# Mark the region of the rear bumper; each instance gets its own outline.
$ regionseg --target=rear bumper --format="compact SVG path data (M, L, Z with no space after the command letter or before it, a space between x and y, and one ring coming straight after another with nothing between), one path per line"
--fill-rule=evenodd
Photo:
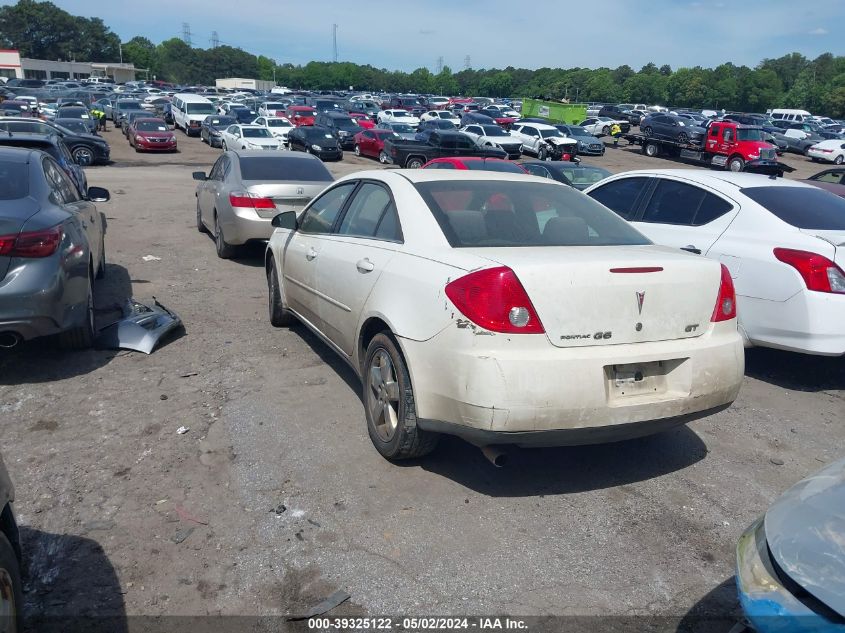
M835 152L823 152L813 149L813 147L809 147L807 151L807 156L811 158L815 158L822 161L829 162L833 162L837 155Z
M751 343L755 345L811 354L831 356L845 356L845 295L804 290L783 302L777 302L742 296L738 296L738 310L745 330Z
M264 218L260 217L256 211L242 208L237 208L229 214L220 213L219 218L225 236L226 242L235 245L241 245L253 240L269 240L274 230L271 224L272 217Z
M83 260L78 275L68 275L60 266L58 253L48 258L27 260L26 263L13 264L0 284L0 332L15 332L25 340L54 334L82 324L86 316L87 282L87 260Z
M694 339L648 343L565 348L552 347L545 335L479 335L484 331L450 326L426 342L400 339L412 376L418 417L422 427L463 436L488 443L547 445L599 443L650 434L714 413L735 400L744 374L744 347L733 322L712 325L707 333ZM664 361L655 380L654 393L634 390L626 395L613 378L613 366L652 363Z

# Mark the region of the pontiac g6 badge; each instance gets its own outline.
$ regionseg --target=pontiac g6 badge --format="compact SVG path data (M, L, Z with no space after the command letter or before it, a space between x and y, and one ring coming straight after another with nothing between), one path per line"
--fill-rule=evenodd
M645 294L644 290L643 292L636 292L637 303L638 307L638 313L640 314L642 313L643 305Z

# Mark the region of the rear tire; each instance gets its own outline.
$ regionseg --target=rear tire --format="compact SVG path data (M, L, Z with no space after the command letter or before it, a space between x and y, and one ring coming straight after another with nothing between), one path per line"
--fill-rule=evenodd
M5 534L0 533L0 611L7 613L7 618L0 620L0 628L5 631L18 632L23 630L22 613L23 604L22 593L22 582L20 566L14 549Z
M845 160L845 156L844 156L840 154L834 159L833 163L837 165L842 165Z
M104 235L101 240L101 252L99 261L95 277L95 279L104 279L106 272L106 267L105 244L105 240Z
M214 232L216 252L219 258L224 259L230 259L236 254L236 247L226 242L217 214L215 211L214 222L215 234Z
M227 144L225 140L222 140L221 143L221 148L223 152L229 151L228 150Z
M381 151L379 155L379 162L382 164L388 164L389 162L386 152L382 151Z
M65 331L59 334L59 345L62 349L71 350L79 350L91 348L95 337L94 318L94 305L93 276L89 268L88 285L88 289L86 303L86 312L85 323L81 326Z
M608 126L604 126L602 129L602 134L604 135L608 135L610 131L610 127Z
M362 375L363 395L368 433L376 449L384 457L390 460L398 460L422 457L434 450L440 435L422 430L417 425L414 396L409 373L402 355L395 341L389 332L382 332L373 337L368 346Z
M686 133L682 132L680 133L679 133L677 137L677 141L682 144L686 144L689 142L689 138Z
M659 152L658 146L654 143L648 143L643 146L643 153L647 156L652 157L656 157Z
M649 138L653 136L653 130L651 127L647 126L642 131L645 137Z
M201 211L200 205L197 199L196 220L197 228L198 232L203 233L207 233L208 231L204 224L202 220Z
M294 318L286 308L282 300L278 276L274 259L270 259L270 267L267 274L269 305L269 316L270 322L273 327L285 327L293 324Z
M408 159L405 166L409 169L418 169L422 167L425 163L421 158L417 157L413 157Z

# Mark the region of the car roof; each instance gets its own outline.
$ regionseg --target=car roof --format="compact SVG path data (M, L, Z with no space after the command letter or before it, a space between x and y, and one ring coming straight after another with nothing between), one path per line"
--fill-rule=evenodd
M319 161L320 159L310 154L302 152L269 152L261 150L251 150L235 149L228 152L236 155L241 158L253 158L257 157L266 158L282 158L286 160L301 160L299 161L315 160Z
M747 187L766 186L808 187L812 186L799 181L780 178L773 179L769 176L751 173L713 172L696 169L650 169L648 170L638 170L623 172L612 176L670 176L684 179L716 188L722 188L726 185L732 186L738 189Z
M33 150L11 146L0 147L0 160L17 163L28 163L33 152Z
M529 122L524 124L517 121L517 125L529 125L538 129L543 130L556 130L557 128L553 125L542 123L537 123Z
M373 170L352 173L338 180L373 178L379 180L386 180L393 179L394 175L403 177L413 184L427 182L445 180L465 181L467 180L532 182L540 184L549 184L553 182L548 179L521 173L490 171L479 171L461 170L457 171L445 170L413 169L392 169L390 170ZM470 157L457 157L466 160Z

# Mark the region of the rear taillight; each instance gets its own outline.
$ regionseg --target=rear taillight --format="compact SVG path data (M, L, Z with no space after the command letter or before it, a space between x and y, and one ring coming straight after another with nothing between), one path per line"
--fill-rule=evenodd
M810 252L784 248L775 248L773 252L778 260L791 266L798 271L809 290L830 293L845 293L845 275L838 265L824 256Z
M47 257L55 253L61 241L63 233L59 226L47 230L39 231L24 232L17 235L0 236L0 256L28 258L40 258Z
M711 318L711 322L719 322L733 319L737 316L735 291L732 279L728 268L723 264L721 264L721 281L717 301Z
M474 272L450 282L445 289L446 294L461 313L474 323L484 328L495 332L517 334L543 334L545 330L526 291L513 271L506 267L498 267Z
M275 202L270 198L263 197L249 192L233 192L229 194L229 200L232 207L250 208L257 209L275 209Z

